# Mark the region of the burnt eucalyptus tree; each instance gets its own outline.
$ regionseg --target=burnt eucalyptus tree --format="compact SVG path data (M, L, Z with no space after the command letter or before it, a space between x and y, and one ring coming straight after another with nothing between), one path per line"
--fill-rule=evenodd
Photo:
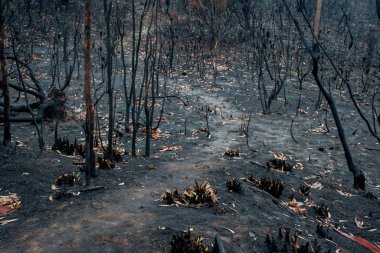
M137 93L137 76L139 61L139 56L141 48L142 37L143 33L144 21L147 14L154 0L144 0L142 10L138 19L136 18L137 16L136 4L135 0L131 0L132 8L132 57L131 64L132 62L131 84L130 91L131 109L132 123L133 127L132 134L132 145L131 149L132 153L132 157L137 155L136 145L138 128L139 126L139 120L141 109L141 101L142 93L138 98ZM139 90L142 92L142 89Z
M119 38L121 58L122 68L123 83L123 87L125 103L125 118L124 131L128 133L130 132L129 124L130 122L130 114L131 100L129 96L129 91L127 81L127 60L125 56L126 52L126 46L124 45L126 38L126 19L125 17L127 13L127 6L128 5L124 4L123 5L119 5L115 12L116 12L115 17L116 15L116 25Z
M92 17L91 12L91 0L84 0L84 8L85 22L84 53L85 74L84 81L84 94L86 106L86 121L85 125L86 141L86 184L89 185L90 183L90 176L95 176L95 157L93 148L94 144L94 108L92 99L91 86L91 21Z
M343 127L334 98L329 91L323 84L320 77L320 65L318 49L322 49L318 39L314 33L316 30L309 27L313 35L313 39L312 46L308 44L305 37L305 32L301 28L300 24L293 14L286 0L282 0L299 34L301 41L312 59L312 74L317 85L327 102L329 106L337 128L339 138L341 142L349 170L353 174L354 180L354 188L365 190L365 177L362 171L356 167L348 144L345 135ZM316 22L319 22L319 18L318 15L320 15L318 8L321 8L322 4L322 0L317 1L316 19L315 17ZM328 57L328 55L326 55L326 51L322 50L324 54ZM316 25L314 23L314 28Z
M106 82L107 86L106 90L108 95L108 102L109 106L108 117L108 137L107 156L112 162L113 158L113 144L114 118L114 99L112 79L113 72L112 67L113 69L113 61L112 57L115 46L112 42L111 21L113 5L113 0L103 0L103 5L104 17L106 32L105 42L106 52L106 57L105 61L106 67Z

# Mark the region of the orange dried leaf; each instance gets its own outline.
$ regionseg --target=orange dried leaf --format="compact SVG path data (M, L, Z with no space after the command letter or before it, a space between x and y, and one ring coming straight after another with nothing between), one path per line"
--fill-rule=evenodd
M152 130L151 136L153 140L154 138L155 140L159 138L159 131L157 130Z
M8 213L18 209L21 205L21 201L19 197L15 194L11 194L7 196L0 196L0 217L3 216Z
M303 203L299 202L298 203L294 197L290 202L287 203L287 205L290 209L296 213L298 213L298 214L303 216L307 216L307 212L305 208L303 208L299 207L303 205Z
M336 232L346 237L359 244L368 249L372 252L375 253L380 253L380 249L378 246L371 242L359 236L355 236L350 233L347 233L342 231L332 226L329 227L334 230Z

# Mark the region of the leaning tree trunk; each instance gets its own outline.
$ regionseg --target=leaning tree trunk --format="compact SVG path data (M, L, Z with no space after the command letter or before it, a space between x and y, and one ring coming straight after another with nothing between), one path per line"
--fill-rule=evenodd
M9 86L7 80L8 76L7 67L7 62L5 54L5 34L4 19L3 12L5 3L1 0L0 1L0 55L1 73L1 77L0 81L4 99L4 119L3 117L4 125L4 132L2 145L9 145L11 141L11 136L10 111L10 103Z
M93 149L94 139L94 110L91 91L91 34L91 9L90 0L84 0L85 14L85 27L84 50L84 61L85 69L84 88L84 92L86 107L86 121L85 125L86 141L86 184L89 185L90 183L90 176L95 176L95 157Z
M322 5L323 0L317 0L317 3L313 26L312 55L313 65L312 74L321 92L328 103L332 113L337 129L340 140L344 150L345 156L349 170L353 174L354 178L354 188L365 190L365 179L364 175L362 171L357 169L354 162L345 136L343 127L341 123L337 109L333 98L323 86L320 80L318 72L318 65L319 43L318 38L319 32L321 11Z
M305 37L297 20L293 15L288 5L286 0L282 0L298 32L303 45L305 46L307 51L312 58L313 64L312 74L315 80L317 85L327 102L330 108L337 128L339 137L344 150L346 160L349 170L354 176L354 189L360 189L365 190L365 177L362 171L356 168L345 136L343 127L340 120L339 116L334 99L331 95L324 87L319 77L318 70L318 55L314 53L313 49L307 44ZM319 44L318 39L315 43Z
M345 136L343 127L341 123L337 109L333 98L323 86L320 80L318 73L318 59L313 55L313 68L312 73L317 85L322 93L328 104L330 108L337 128L339 138L343 147L345 156L349 170L353 174L354 178L354 189L360 189L365 190L365 178L363 173L361 170L357 169L354 162Z

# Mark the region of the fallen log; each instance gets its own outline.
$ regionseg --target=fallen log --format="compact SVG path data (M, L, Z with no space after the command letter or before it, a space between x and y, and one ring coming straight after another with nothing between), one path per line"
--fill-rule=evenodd
M57 112L57 108L61 106L54 101L49 101L39 106L37 112L34 116L35 119L37 123L41 123L44 120L53 118L55 113ZM10 121L15 123L32 122L33 122L33 117L31 116L18 116L13 113L14 116L10 117ZM1 110L0 113L0 123L4 122L4 115ZM17 108L22 111L19 112L29 112L29 110L23 111L25 110L21 110L24 106L21 106ZM62 115L60 115L60 118L62 118Z
M10 121L15 123L28 122L34 122L34 121L32 116L17 116L16 112L21 112L19 113L25 112L30 114L32 112L29 110L33 110L37 109L37 111L34 115L34 120L35 118L36 123L40 123L44 120L52 119L54 118L63 119L65 115L65 104L66 100L64 92L58 91L54 93L52 98L46 100L42 100L31 103L29 106L25 105L11 106L11 116ZM0 110L0 122L4 122L4 114L3 110ZM2 102L0 102L0 106L4 106Z

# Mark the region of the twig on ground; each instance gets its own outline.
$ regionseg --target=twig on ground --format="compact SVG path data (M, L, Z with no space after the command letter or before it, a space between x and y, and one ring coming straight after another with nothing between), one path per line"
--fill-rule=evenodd
M249 161L250 163L258 166L263 168L267 168L267 166L255 161Z
M232 229L230 229L224 226L220 226L220 227L225 229L232 233L232 234L236 234L235 233Z
M66 193L71 194L73 194L78 192L83 193L91 192L94 191L102 189L106 189L105 188L104 186L93 186L95 187L91 187L83 189L75 190L71 190Z
M239 212L235 209L231 207L224 203L221 204L228 208L237 213Z

